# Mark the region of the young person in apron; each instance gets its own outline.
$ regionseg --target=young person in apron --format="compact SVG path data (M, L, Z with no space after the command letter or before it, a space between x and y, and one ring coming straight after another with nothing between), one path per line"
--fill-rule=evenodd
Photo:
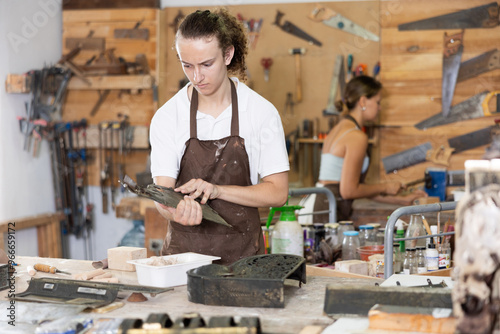
M335 196L337 204L337 221L350 220L352 212L352 204L354 199L361 198L369 198L381 202L405 205L411 205L416 198L428 196L423 190L417 190L407 195L398 195L403 188L402 182L392 181L371 184L363 183L369 166L368 143L368 137L362 130L363 123L375 120L380 110L382 84L371 77L365 76L358 76L349 81L344 92L343 101L337 101L336 106L342 117L339 123L329 132L323 144L319 176L318 186L324 186L331 190ZM313 211L329 210L329 203L325 195L317 194ZM314 215L314 223L328 223L328 214Z
M187 16L180 25L176 35L176 49L189 83L158 110L152 120L150 129L151 153L151 171L156 184L172 188L186 195L175 209L155 203L159 212L170 221L169 231L163 244L162 254L193 252L222 257L220 264L229 264L244 257L265 253L258 207L283 206L288 198L288 174L289 166L283 130L279 113L273 105L230 74L244 76L247 42L244 29L239 21L225 10L214 11L197 11ZM223 217L232 227L228 227L202 219L201 204L207 203Z

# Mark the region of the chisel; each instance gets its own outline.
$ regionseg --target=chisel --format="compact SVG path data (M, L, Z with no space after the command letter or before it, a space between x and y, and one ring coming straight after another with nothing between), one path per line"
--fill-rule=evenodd
M37 263L37 264L34 265L34 269L38 271L50 273L55 274L55 273L59 273L71 275L69 272L62 271L53 266L42 264Z

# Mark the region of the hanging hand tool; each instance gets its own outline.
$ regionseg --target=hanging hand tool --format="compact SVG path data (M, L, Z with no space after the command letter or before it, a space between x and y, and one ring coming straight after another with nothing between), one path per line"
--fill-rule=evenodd
M453 29L486 28L493 28L499 25L499 6L496 1L488 4L476 7L426 19L420 20L399 25L398 28L399 31L422 30Z
M71 273L64 271L62 271L53 266L38 263L33 266L35 270L43 272L55 274L56 273L60 273L64 274L71 275Z
M380 62L377 62L375 66L374 65L373 74L373 78L377 79L378 74L379 76L381 65L380 67Z
M144 19L140 20L142 21L137 22L133 28L131 29L114 29L114 38L120 39L121 38L136 39L143 40L147 41L149 38L149 29L145 28L139 28L142 23L143 23Z
M491 133L492 129L496 126L491 126L461 135L448 139L448 143L451 148L454 148L454 154L458 153L485 145L486 145L492 142Z
M432 143L428 142L417 146L389 156L383 158L382 160L386 174L388 174L398 170L426 161L427 152L432 149Z
M106 155L107 145L107 136L106 132L108 127L108 122L101 122L99 125L99 145L100 179L100 183L102 198L102 212L107 214L108 210L108 197L107 193L106 184L109 178L109 167Z
M323 22L324 24L329 26L363 38L377 42L380 40L379 36L367 30L361 26L353 22L332 9L317 5L312 11L309 16L309 18L317 22Z
M296 80L296 102L301 102L302 100L302 88L301 69L301 65L300 56L304 54L305 54L306 50L305 48L295 48L289 50L289 54L294 55L295 60Z
M479 75L483 73L497 69L500 69L500 52L497 48L484 53L476 57L470 59L464 62L460 65L460 69L458 74L457 83Z
M261 60L261 64L264 68L264 78L267 83L269 80L269 70L273 63L273 59L271 58L262 58Z
M323 112L324 115L338 115L339 113L335 107L335 99L337 98L338 88L340 85L340 95L342 99L345 89L345 80L344 61L344 57L341 55L337 55L334 66L334 70L331 82L329 95L326 109Z
M456 105L451 107L449 115L445 118L440 112L416 124L415 127L419 129L424 129L466 120L489 116L500 112L500 100L497 95L500 95L500 91L488 92L490 91L484 91ZM489 103L493 96L496 96L497 102L496 100L497 109L495 113L490 112Z
M450 111L456 83L460 67L463 50L463 37L464 31L449 36L445 31L444 36L444 47L442 71L442 113L444 117L447 117Z
M286 98L286 100L284 112L284 116L293 116L294 114L294 109L293 94L289 92L288 91Z
M352 69L353 63L353 55L351 54L349 54L347 58L347 82L348 82L352 79L353 75Z
M304 40L305 40L311 44L317 45L318 46L322 46L322 43L295 25L288 21L285 21L284 24L281 24L281 20L284 15L284 13L283 13L278 10L275 18L275 22L273 24L278 26L279 27L284 31L295 36Z

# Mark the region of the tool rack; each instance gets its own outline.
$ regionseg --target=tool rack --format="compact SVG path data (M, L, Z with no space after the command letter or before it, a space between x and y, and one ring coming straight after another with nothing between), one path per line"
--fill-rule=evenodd
M397 221L400 217L405 215L420 214L432 212L448 211L455 210L458 202L442 202L430 204L420 205L402 207L395 210L390 216L386 224L384 242L384 278L386 279L393 274L393 241L400 241L441 236L452 235L456 232L448 232L428 235L424 236L403 238L394 239L394 228Z

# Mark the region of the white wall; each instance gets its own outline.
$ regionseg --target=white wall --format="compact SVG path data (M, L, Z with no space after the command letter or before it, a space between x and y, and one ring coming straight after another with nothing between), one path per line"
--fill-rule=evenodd
M44 141L38 157L33 157L31 153L23 150L24 136L20 133L17 116L26 117L24 103L30 99L29 94L6 94L3 83L8 73L24 73L33 69L41 69L45 65L52 65L60 59L62 50L62 29L61 0L0 0L0 80L2 84L0 88L0 222L55 211L54 196L48 143ZM90 187L90 197L95 206L95 227L92 236L93 244L92 251L94 259L103 259L108 248L116 246L126 232L133 227L132 221L114 218L114 211L104 216L100 205L100 188ZM16 231L16 253L20 255L37 256L37 243L35 228ZM68 247L65 255L70 258L85 259L85 242L70 235L67 241Z

